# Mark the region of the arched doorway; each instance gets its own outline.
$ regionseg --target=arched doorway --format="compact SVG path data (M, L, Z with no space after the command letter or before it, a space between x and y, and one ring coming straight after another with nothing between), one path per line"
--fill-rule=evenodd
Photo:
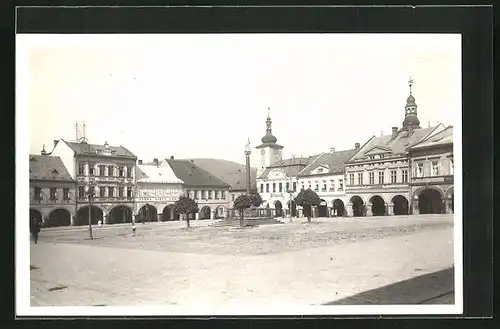
M278 199L274 204L275 209L276 217L283 217L283 208L282 204Z
M408 215L409 213L409 205L408 201L405 196L399 195L397 195L392 198L393 207L393 211L394 215Z
M109 213L107 220L107 224L126 223L131 223L132 221L132 210L129 208L125 206L121 205L114 207Z
M317 207L317 217L327 217L328 215L328 211L327 202L321 198L320 203Z
M140 208L138 215L139 222L156 222L157 220L157 211L155 207L151 205L147 204Z
M71 215L68 210L60 208L52 211L49 215L48 221L44 224L48 227L66 226L70 226L71 224Z
M218 206L216 209L216 214L215 218L218 219L219 219L225 218L225 210L223 206Z
M83 206L85 207L80 208L77 213L77 225L88 225L89 211L89 207L87 206ZM103 213L101 209L95 206L91 206L91 224L96 226L99 220L103 221Z
M297 215L297 208L296 204L292 199L291 204L291 213L292 217L296 217ZM287 203L288 208L290 208L290 202Z
M39 224L42 223L42 219L43 217L41 212L37 210L33 209L30 209L30 226L33 220L37 221Z
M204 206L200 211L199 217L200 221L202 219L210 219L210 215L211 211L210 207L206 206Z
M162 221L170 221L171 219L171 210L169 206L165 206L162 211Z
M335 199L333 202L334 217L336 213L337 218L338 217L344 216L345 208L343 201L339 199Z
M352 205L353 216L356 217L364 216L364 203L361 197L357 196L353 196L350 200L350 202Z
M439 214L443 213L443 200L442 196L440 192L434 189L425 189L421 191L418 197L419 213L422 214Z
M380 196L376 195L372 197L371 196L370 201L372 205L372 212L373 216L384 216L386 213L385 201Z

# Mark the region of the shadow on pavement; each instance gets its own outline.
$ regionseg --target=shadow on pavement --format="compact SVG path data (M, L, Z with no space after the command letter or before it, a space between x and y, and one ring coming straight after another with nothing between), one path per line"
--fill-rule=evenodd
M388 304L392 305L405 304L430 304L434 303L445 304L454 304L454 268L451 268L420 276L372 290L367 291L345 298L323 304L324 305L373 305Z

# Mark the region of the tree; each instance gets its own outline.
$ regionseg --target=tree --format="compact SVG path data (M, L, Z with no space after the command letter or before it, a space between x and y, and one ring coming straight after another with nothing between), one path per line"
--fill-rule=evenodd
M308 190L301 190L295 199L295 203L300 206L304 207L304 206L308 207L317 206L320 204L321 200L317 194L313 191L310 189L306 189ZM307 218L308 222L311 222L311 215L310 210L307 214Z
M197 213L199 210L197 203L192 199L188 197L184 196L182 196L175 202L174 206L174 210L173 211L179 214L182 214L186 215L186 220L187 228L191 227L190 226L190 222L189 215Z
M263 200L259 193L255 191L250 193L251 201L251 206L255 207L259 207L263 202Z
M244 209L250 208L253 204L253 202L257 202L257 199L250 194L242 194L235 199L233 206L233 208L239 210L240 214L240 225L242 228L243 224L243 219Z

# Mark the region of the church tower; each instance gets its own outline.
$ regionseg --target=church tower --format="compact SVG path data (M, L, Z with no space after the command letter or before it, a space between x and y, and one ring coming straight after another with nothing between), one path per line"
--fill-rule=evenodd
M282 152L283 146L277 144L277 137L273 136L271 127L272 121L270 117L269 108L268 109L268 116L266 122L266 134L261 140L262 144L256 147L256 149L260 149L260 161L259 166L257 170L257 178L264 172L266 168L274 163L278 162L282 160Z
M407 103L405 107L405 118L403 122L403 130L407 130L409 134L415 129L420 129L420 122L417 116L417 104L416 106L414 95L413 97L411 88L413 84L413 80L414 79L410 78L409 83L410 90L410 94L408 98L407 99Z

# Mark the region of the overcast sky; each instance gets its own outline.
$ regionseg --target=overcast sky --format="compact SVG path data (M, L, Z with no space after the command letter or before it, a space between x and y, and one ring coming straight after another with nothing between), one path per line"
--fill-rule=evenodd
M99 144L124 145L141 159L163 158L173 155L177 158L212 157L244 163L244 149L248 136L255 147L264 135L268 106L271 114L273 133L284 148L284 157L316 154L334 147L339 150L352 148L355 142L363 144L373 135L390 132L392 126L400 127L404 118L404 107L409 93L408 80L411 75L414 80L413 91L422 128L440 122L450 126L461 109L461 35L369 34L310 34L138 35L18 35L16 41L18 49L17 93L22 99L16 110L27 112L28 123L19 128L27 130L30 153L39 153L43 143L50 152L53 139L75 140L75 121L86 121L89 142ZM259 154L254 148L251 164L256 167Z

